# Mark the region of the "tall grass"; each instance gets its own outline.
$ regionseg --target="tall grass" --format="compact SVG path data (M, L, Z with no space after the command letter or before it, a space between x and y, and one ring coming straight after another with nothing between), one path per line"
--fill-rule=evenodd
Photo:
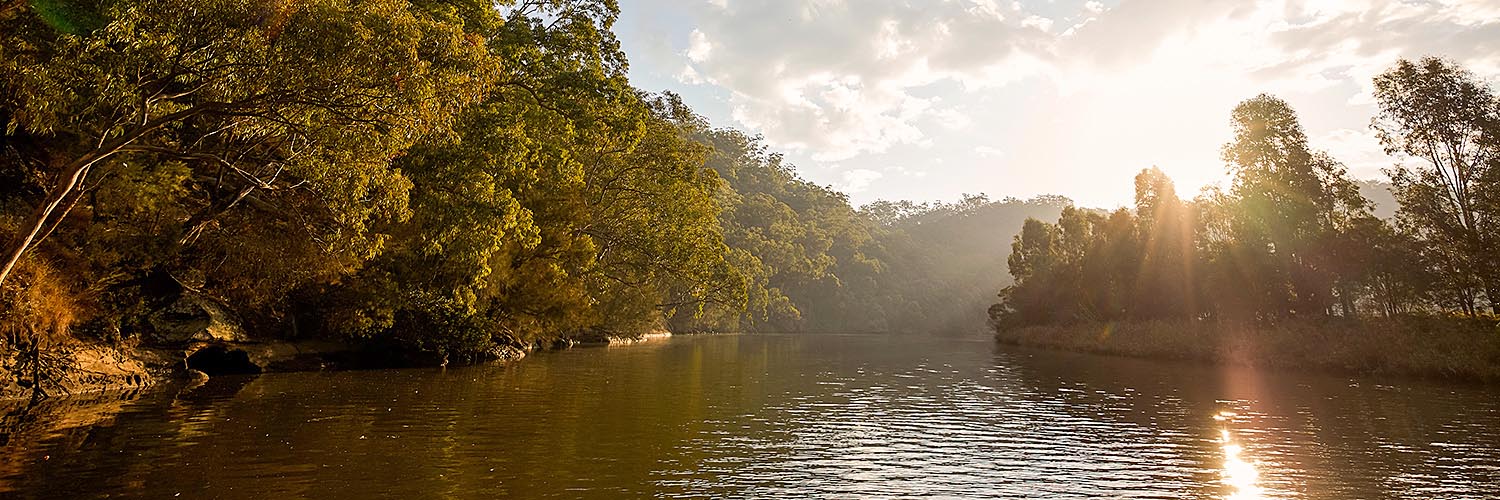
M999 330L997 340L1012 344L1122 356L1187 360L1267 368L1309 369L1361 374L1412 376L1500 383L1500 321L1450 317L1404 317L1355 320L1331 318L1282 321L1273 325L1207 321L1150 321L1037 326Z
M37 395L46 395L49 387L64 387L69 369L73 363L71 329L78 317L80 304L67 282L55 269L35 259L26 259L19 264L13 277L0 288L0 377L0 387L26 389Z

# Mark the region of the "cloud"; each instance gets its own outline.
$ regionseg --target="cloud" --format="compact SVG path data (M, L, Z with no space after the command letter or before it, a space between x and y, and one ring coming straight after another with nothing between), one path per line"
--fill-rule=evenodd
M914 124L925 118L938 118L937 123L955 125L954 113L934 108L935 101L922 91L937 82L956 81L973 87L1018 77L1007 70L1013 59L1025 60L1026 46L1042 43L1051 20L1023 14L992 0L950 0L918 4L897 0L736 0L712 4L708 2L687 7L694 24L682 53L691 70L680 74L680 82L711 82L726 90L734 120L763 134L776 147L807 153L819 161L841 161L861 154L883 152L896 145L923 144L928 132Z
M1136 170L1156 163L1181 180L1185 192L1223 176L1217 149L1227 138L1228 114L1234 103L1262 92L1276 93L1300 109L1311 136L1360 175L1371 175L1385 158L1365 129L1372 114L1370 80L1400 57L1447 55L1483 75L1500 75L1500 2L1485 0L936 0L921 2L901 0L625 0L623 7L681 16L672 51L644 51L651 60L679 83L710 88L722 113L795 158L823 163L905 164L943 180L932 151L955 148L974 152L952 158L988 167L967 172L1007 176L1005 185L1038 192L1091 189L1076 182L1081 174L1101 185L1127 179ZM875 180L867 174L829 171L827 181L866 188ZM1003 154L1011 170L998 170L987 160ZM954 173L965 167L956 161L943 167Z
M864 191L874 182L884 177L883 173L867 169L855 169L842 173L843 182L839 189L848 193L859 193Z
M1372 99L1372 78L1392 64L1397 57L1415 58L1432 54L1458 59L1481 73L1500 74L1500 3L1482 0L1434 0L1426 2L1406 2L1391 0L1307 0L1294 3L1296 16L1286 27L1271 34L1268 40L1288 61L1267 69L1267 76L1286 79L1311 78L1331 74L1358 84L1361 92L1351 98L1351 104L1369 104Z
M1022 20L1021 24L1023 26L1035 28L1045 32L1051 31L1051 29L1055 22L1052 19L1035 15L1031 15Z
M950 108L935 112L933 116L939 125L950 130L961 130L969 127L974 122L968 115L956 109Z
M689 60L698 63L706 62L712 54L713 46L708 40L706 35L701 31L695 29L689 36L689 45L685 54Z
M1382 170L1393 165L1396 160L1385 154L1379 141L1373 132L1367 129L1356 130L1352 129L1336 129L1311 139L1310 144L1326 152L1346 165L1352 175L1361 178L1385 178Z
M982 157L1004 157L1004 151L998 148L987 146L978 146L973 150L976 154Z
M701 85L708 82L690 65L684 67L676 76L676 80L682 83L692 85Z

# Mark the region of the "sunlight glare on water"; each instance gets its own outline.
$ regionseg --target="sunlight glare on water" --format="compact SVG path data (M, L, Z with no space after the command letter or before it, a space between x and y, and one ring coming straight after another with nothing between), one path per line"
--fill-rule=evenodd
M1235 442L1229 429L1222 429L1220 439L1224 455L1223 481L1231 490L1226 498L1230 500L1259 500L1263 498L1262 491L1256 484L1259 477L1259 473L1255 465L1243 458L1243 446ZM1215 420L1224 421L1232 421L1233 413L1227 412L1222 412L1215 416Z

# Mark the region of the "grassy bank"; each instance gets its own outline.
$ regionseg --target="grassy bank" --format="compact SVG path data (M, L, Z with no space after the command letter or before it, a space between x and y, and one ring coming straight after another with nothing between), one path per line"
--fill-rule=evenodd
M1500 324L1495 321L1451 318L1402 318L1353 321L1337 320L1309 320L1287 321L1272 326L1241 323L1198 321L1162 321L1072 324L1001 329L996 337L1001 343L1121 356L1195 361L1266 368L1304 369L1358 374L1411 376L1494 383L1500 383Z

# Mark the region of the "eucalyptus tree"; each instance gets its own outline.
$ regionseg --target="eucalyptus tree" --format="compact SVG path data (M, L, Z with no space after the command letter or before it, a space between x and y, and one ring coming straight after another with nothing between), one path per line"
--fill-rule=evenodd
M1322 314L1338 299L1335 289L1339 277L1334 267L1339 258L1335 253L1337 237L1355 218L1368 216L1367 202L1359 195L1344 166L1326 154L1312 150L1295 111L1285 101L1269 95L1261 95L1240 103L1233 112L1234 139L1223 147L1223 155L1234 177L1230 192L1234 248L1220 256L1233 261L1226 264L1240 269L1263 316Z
M689 138L707 125L676 99L643 94L628 84L624 55L610 30L619 10L612 2L581 0L513 3L497 11L502 20L489 33L488 43L501 68L494 91L460 115L452 140L442 137L420 143L395 164L412 179L412 218L392 227L389 249L354 278L329 289L316 315L326 329L360 338L390 338L405 350L461 360L481 356L494 344L526 344L561 337L605 334L628 335L659 327L669 316L696 316L706 303L743 310L743 279L725 259L726 249L718 223L720 180L704 163L709 148Z
M1197 254L1193 251L1194 225L1191 211L1178 196L1173 181L1157 167L1141 170L1135 178L1135 213L1140 241L1139 256L1139 274L1133 295L1134 301L1133 313L1140 317L1186 317L1195 312L1194 281Z
M1058 269L1063 266L1062 259L1060 228L1056 225L1029 217L1024 223L1020 232L1014 237L1007 263L1009 271L1013 278L1013 284L1003 289L1000 295L1002 302L990 310L991 319L998 325L1012 323L1026 324L1045 323L1057 316L1048 312L1064 305L1057 300L1055 291L1066 284L1054 282Z
M1493 313L1500 313L1500 227L1500 104L1493 90L1472 73L1449 61L1430 57L1415 61L1402 59L1375 79L1375 94L1380 111L1372 125L1389 153L1418 160L1416 166L1406 161L1388 170L1400 206L1398 221L1429 246L1428 254L1437 261L1439 271L1457 296L1473 296L1463 288L1473 288L1483 292Z
M292 196L315 201L317 222L305 224L328 253L367 259L378 251L383 239L370 231L372 223L406 217L408 180L389 163L418 140L447 128L458 109L486 94L497 66L480 34L465 31L465 21L437 2L412 3L405 0L316 0L300 2L217 0L121 0L79 4L90 8L60 9L61 2L8 3L0 13L0 90L7 141L31 143L35 152L24 159L40 193L5 254L0 283L49 228L67 217L88 182L127 161L174 162L191 168L190 189L199 195L175 239L189 246L224 214L248 201L273 207L275 198Z

